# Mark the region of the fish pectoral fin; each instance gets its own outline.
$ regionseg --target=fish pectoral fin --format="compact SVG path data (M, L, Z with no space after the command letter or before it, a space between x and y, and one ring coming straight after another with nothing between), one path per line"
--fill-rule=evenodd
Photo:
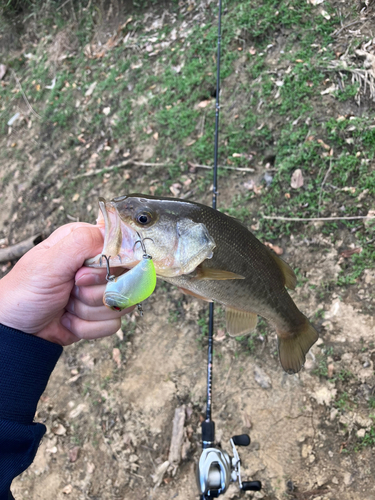
M296 286L297 280L297 279L294 272L288 264L280 258L271 250L266 247L265 247L279 268L284 278L284 285L289 289L294 290Z
M244 276L228 271L223 270L219 269L198 267L195 271L193 277L190 279L195 280L226 280L241 279L245 279Z
M283 332L277 330L278 337L279 355L280 361L283 368L288 374L297 373L301 369L305 361L305 357L307 353L312 346L318 339L318 333L308 320L306 317L304 322L296 328L294 332Z
M257 314L255 313L240 310L227 307L226 310L226 325L228 333L232 336L236 336L245 334L250 332L256 328L257 322Z
M196 293L185 288L179 287L180 290L185 294L187 294L202 300L209 302L213 302L213 300L202 296Z

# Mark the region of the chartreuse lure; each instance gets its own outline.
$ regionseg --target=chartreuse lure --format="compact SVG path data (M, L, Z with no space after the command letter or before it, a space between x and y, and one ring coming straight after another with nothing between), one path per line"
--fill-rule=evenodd
M112 280L108 281L103 299L104 304L112 310L120 311L124 309L140 303L152 294L156 285L156 271L151 256L145 254L142 261L129 271L122 275Z

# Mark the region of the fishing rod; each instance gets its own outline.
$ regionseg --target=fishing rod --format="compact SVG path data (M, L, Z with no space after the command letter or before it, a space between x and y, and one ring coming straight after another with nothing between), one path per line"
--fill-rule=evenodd
M240 489L244 491L261 491L261 481L241 481L240 458L235 446L248 446L251 438L246 434L234 436L229 440L232 447L233 457L231 458L226 451L215 446L215 424L212 418L212 386L213 364L213 341L214 319L214 305L211 301L209 308L208 348L207 361L207 396L206 417L202 424L202 446L203 450L198 464L197 479L198 486L202 500L208 500L212 498L216 498L227 490L230 482L238 480ZM216 210L217 202L217 187L218 151L220 96L220 67L221 45L221 32L222 0L219 0L217 50L217 64L215 118L214 154L213 177L213 185L212 208Z

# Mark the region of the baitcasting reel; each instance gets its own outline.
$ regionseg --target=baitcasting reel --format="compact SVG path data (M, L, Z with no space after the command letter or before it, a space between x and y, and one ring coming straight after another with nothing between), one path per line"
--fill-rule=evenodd
M212 498L216 498L227 490L229 483L238 481L240 490L245 491L261 491L261 481L241 481L240 460L236 446L248 446L250 443L250 437L246 434L234 436L229 440L232 447L233 455L233 459L225 451L212 447L214 443L214 421L206 421L202 423L202 443L204 448L199 461L197 472L197 479L199 491L201 495L201 500L208 500Z

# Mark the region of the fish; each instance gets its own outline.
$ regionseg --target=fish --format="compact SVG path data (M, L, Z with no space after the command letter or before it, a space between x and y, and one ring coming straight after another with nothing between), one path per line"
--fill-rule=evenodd
M296 277L290 266L257 239L242 222L208 206L195 202L171 198L164 198L141 194L131 194L114 198L108 202L102 198L98 199L100 210L97 225L104 234L103 252L85 262L87 266L100 267L102 255L110 256L112 267L134 268L142 259L144 252L137 242L141 240L152 260L158 277L180 288L182 292L209 302L217 302L225 306L227 329L230 335L238 336L249 333L256 327L258 314L269 321L276 329L280 362L286 373L297 373L303 366L307 352L318 339L318 333L308 319L298 308L286 289L295 289Z

